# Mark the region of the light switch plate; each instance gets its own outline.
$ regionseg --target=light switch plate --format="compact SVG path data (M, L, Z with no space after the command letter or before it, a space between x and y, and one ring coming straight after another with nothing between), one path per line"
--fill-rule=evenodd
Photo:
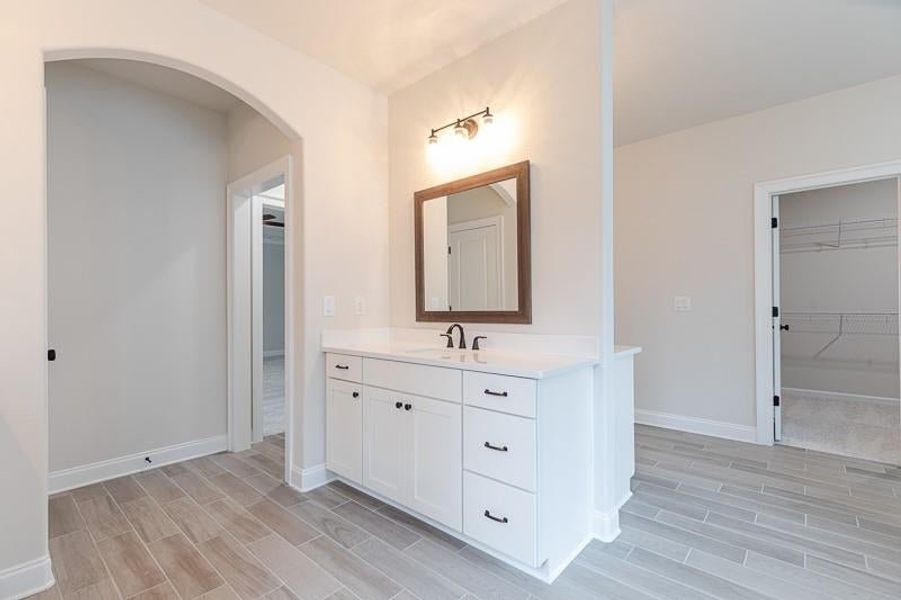
M692 310L692 298L689 296L675 296L673 303L674 310L678 312L687 312Z
M355 315L364 315L366 311L366 301L364 296L356 296L354 304L355 310Z
M322 303L322 313L324 317L332 317L336 315L336 304L335 297L329 295L327 296L323 296Z

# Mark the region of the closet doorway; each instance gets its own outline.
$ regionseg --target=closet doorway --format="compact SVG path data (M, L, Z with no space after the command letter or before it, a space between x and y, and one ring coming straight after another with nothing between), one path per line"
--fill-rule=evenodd
M879 180L785 194L773 198L779 244L774 280L779 317L779 360L775 367L781 390L775 433L777 441L788 445L898 464L901 447L901 404L899 400L898 279L898 178Z
M806 449L901 465L901 390L899 386L899 268L898 217L901 181L897 176L771 195L772 226L773 441Z

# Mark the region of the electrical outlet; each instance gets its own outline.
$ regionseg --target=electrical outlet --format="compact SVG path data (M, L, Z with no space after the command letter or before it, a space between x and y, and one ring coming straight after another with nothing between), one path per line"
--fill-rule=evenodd
M678 312L687 312L692 310L692 298L689 296L675 296L673 303L674 310Z
M322 313L324 317L332 317L336 315L336 305L335 296L328 295L323 297L322 302Z
M355 309L355 315L364 315L366 311L366 301L364 296L356 296L354 305Z

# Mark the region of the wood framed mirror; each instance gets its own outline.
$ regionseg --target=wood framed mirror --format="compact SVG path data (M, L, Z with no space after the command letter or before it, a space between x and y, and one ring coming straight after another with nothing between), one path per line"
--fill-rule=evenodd
M414 196L416 321L427 322L531 323L530 196L530 164L524 161L416 192Z

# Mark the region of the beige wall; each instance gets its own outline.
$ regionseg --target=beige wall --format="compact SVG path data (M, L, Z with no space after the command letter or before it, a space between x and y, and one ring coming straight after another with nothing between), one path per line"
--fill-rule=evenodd
M148 57L165 66L174 66L221 84L303 141L302 192L304 209L293 226L303 228L304 262L297 266L297 295L309 300L295 317L297 338L303 341L302 385L293 398L302 436L293 457L297 467L312 467L323 463L324 371L318 351L321 328L387 325L387 128L386 99L302 55L198 3L179 0L82 0L77 3L36 0L8 2L0 26L0 67L8 93L0 94L0 130L11 143L0 145L0 178L11 191L0 203L5 214L16 214L16 219L0 219L0 276L5 292L0 299L0 463L0 481L15 483L5 486L0 521L0 571L47 555L47 471L48 465L46 271L46 230L43 79L45 51L55 58L83 55L127 58ZM336 295L340 312L334 319L321 318L319 299L325 292ZM366 295L368 314L361 318L351 314L355 294Z
M393 326L415 326L413 215L413 193L417 190L525 159L531 160L533 326L478 326L478 330L509 329L548 333L598 335L600 290L600 203L600 54L598 2L590 0L573 0L389 97L391 293L391 321ZM494 154L457 168L435 168L426 159L426 139L430 129L490 104L505 134Z
M645 350L635 363L637 409L750 426L755 425L754 380L753 183L901 158L901 77L895 77L616 148L615 153L616 301L617 339L641 345ZM673 299L677 295L693 296L692 312L673 312Z
M248 105L241 103L228 111L228 181L235 181L287 155L291 155L295 162L301 162L301 140L292 141L273 124ZM295 181L302 172L299 168L295 174Z
M50 370L50 468L51 472L226 434L226 270L225 245L226 115L80 66L63 62L48 65L46 77L48 108L48 226L49 342L60 354Z

